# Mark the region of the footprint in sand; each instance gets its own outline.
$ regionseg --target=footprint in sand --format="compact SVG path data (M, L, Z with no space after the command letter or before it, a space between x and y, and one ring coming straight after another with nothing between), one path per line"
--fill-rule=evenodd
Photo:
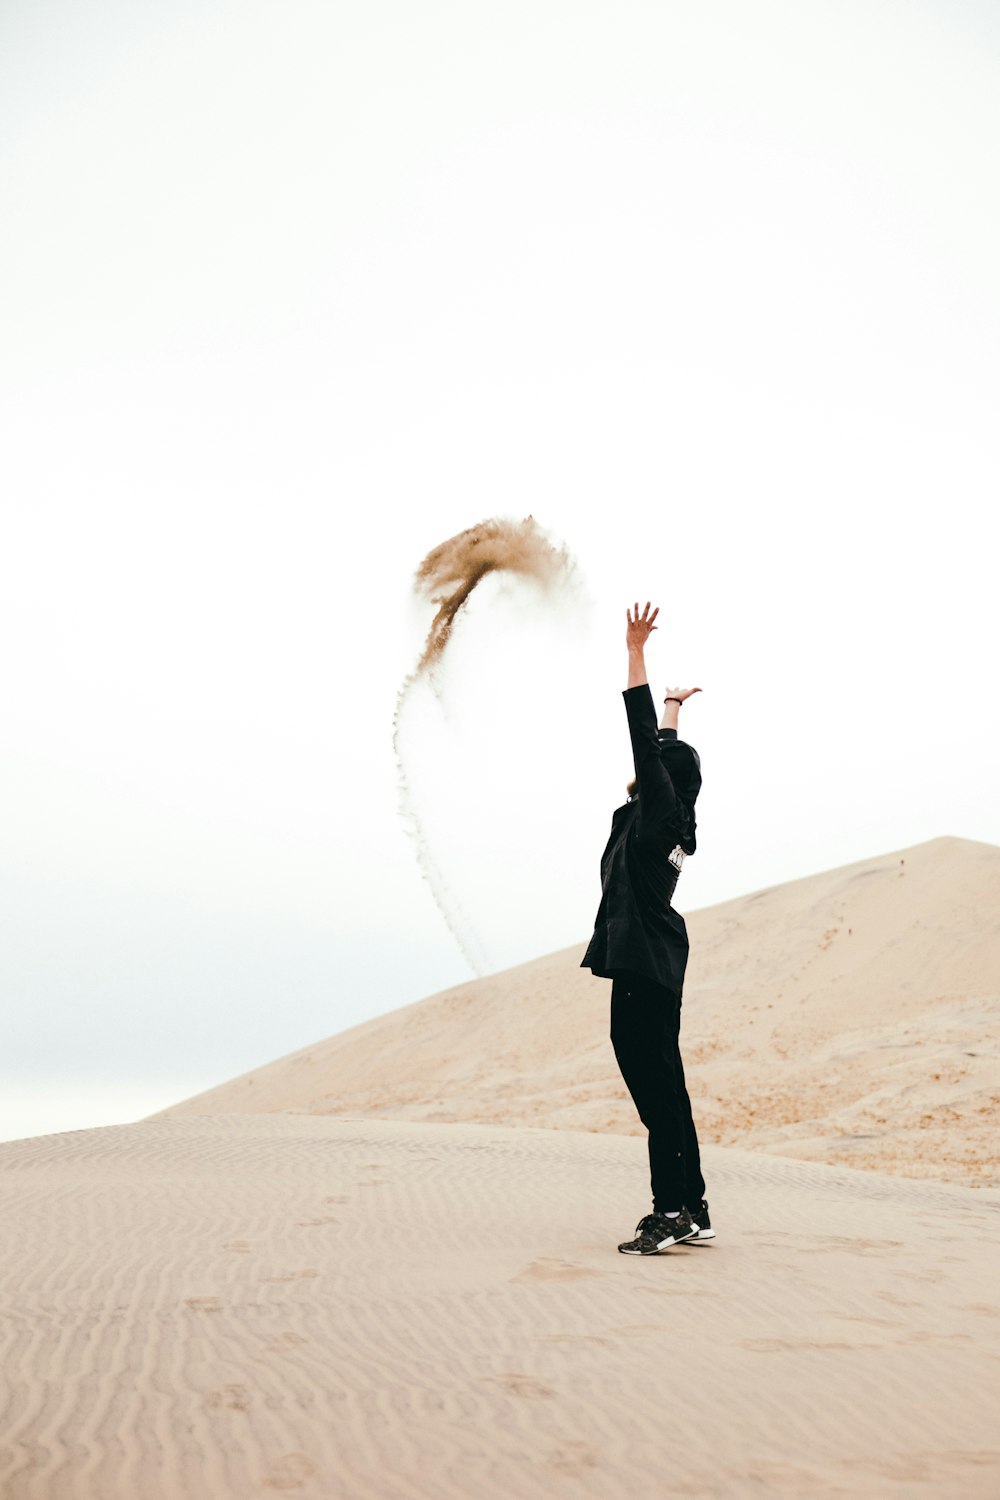
M292 1282L301 1279L310 1279L319 1276L319 1270L315 1268L307 1268L264 1278L265 1283L283 1283Z
M551 1457L546 1461L551 1467L572 1473L585 1469L598 1467L598 1453L588 1444L581 1441L568 1441L561 1444Z
M250 1246L249 1242L236 1240L222 1243L221 1249L234 1253L247 1254L250 1250Z
M234 1383L225 1385L220 1389L209 1391L206 1396L205 1405L211 1409L217 1409L221 1408L240 1411L246 1411L249 1406L249 1394L247 1388L243 1385Z
M839 1313L833 1312L832 1317L842 1321L851 1322L884 1329L893 1330L906 1327L904 1320L881 1318L869 1315Z
M530 1375L514 1372L504 1372L497 1376L479 1378L485 1382L498 1384L512 1394L530 1398L551 1398L555 1392L543 1382Z
M309 1344L309 1339L291 1330L284 1330L275 1339L263 1346L267 1352L288 1352L292 1349Z
M264 1487L279 1490L293 1490L299 1488L317 1472L317 1464L302 1452L291 1452L280 1457L272 1466L270 1472L262 1481Z
M512 1284L550 1280L572 1280L605 1274L593 1269L557 1259L542 1258L531 1263L515 1276L509 1279Z
M899 1296L894 1292L890 1290L883 1290L876 1293L880 1298L894 1306L901 1307L919 1307L924 1304L918 1300L906 1299Z
M193 1310L209 1312L216 1312L221 1310L221 1305L217 1296L207 1295L186 1298L183 1305Z
M297 1221L298 1227L315 1227L327 1224L339 1222L335 1215L327 1215L313 1219L301 1221Z

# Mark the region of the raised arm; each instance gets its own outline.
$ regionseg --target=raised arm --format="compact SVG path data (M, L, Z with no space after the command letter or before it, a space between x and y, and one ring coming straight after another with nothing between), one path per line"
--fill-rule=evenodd
M650 604L648 600L640 617L638 602L634 604L634 617L631 610L627 609L627 627L626 640L628 651L628 689L648 684L648 680L644 657L644 646L650 635L657 627L654 623L659 612L658 606L650 613ZM667 687L659 728L677 730L680 706L687 698L702 690L698 687L690 688Z
M627 610L628 685L624 695L630 730L642 821L649 826L653 820L657 824L672 814L677 802L672 780L661 759L655 712L644 660L644 645L655 628L658 607L651 610L648 601L641 615L637 601L633 611ZM660 728L676 730L680 703L701 689L679 689L669 689Z

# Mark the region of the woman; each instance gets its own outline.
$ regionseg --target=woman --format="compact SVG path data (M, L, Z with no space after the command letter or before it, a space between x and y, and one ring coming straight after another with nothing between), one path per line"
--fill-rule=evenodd
M689 944L683 918L670 904L683 859L696 851L695 802L702 783L698 753L677 737L680 706L699 689L668 689L659 730L645 668L644 649L659 611L647 603L643 612L627 610L628 685L624 695L636 774L628 789L628 801L613 814L611 834L601 862L602 895L593 937L580 966L612 981L611 1039L622 1074L648 1135L653 1211L638 1222L635 1238L618 1246L623 1254L654 1254L683 1242L704 1242L715 1237L709 1218L697 1140L679 1047L681 1000Z

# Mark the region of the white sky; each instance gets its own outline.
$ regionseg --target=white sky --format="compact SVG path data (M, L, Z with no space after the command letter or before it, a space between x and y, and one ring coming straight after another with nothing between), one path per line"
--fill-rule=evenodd
M416 695L402 737L426 830L490 969L587 939L598 901L598 857L630 767L624 720L624 605L636 597L662 605L649 659L654 685L699 683L681 730L701 751L700 846L677 895L682 910L946 833L1000 842L995 776L995 546L1000 390L1000 24L981 3L755 3L411 3L6 0L0 15L0 362L4 415L0 573L4 1082L6 1135L78 1126L151 1109L470 975L423 884L398 812L390 729L397 687L418 653L427 618L410 600L411 575L428 548L489 514L533 515L577 557L579 594L556 612L522 589L484 584L461 625L442 700Z

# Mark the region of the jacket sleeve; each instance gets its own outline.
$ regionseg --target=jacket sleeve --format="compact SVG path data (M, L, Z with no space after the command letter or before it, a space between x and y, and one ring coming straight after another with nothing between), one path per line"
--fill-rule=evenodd
M623 691L632 745L643 835L650 837L662 831L675 818L678 802L673 782L661 759L655 709L648 684Z

